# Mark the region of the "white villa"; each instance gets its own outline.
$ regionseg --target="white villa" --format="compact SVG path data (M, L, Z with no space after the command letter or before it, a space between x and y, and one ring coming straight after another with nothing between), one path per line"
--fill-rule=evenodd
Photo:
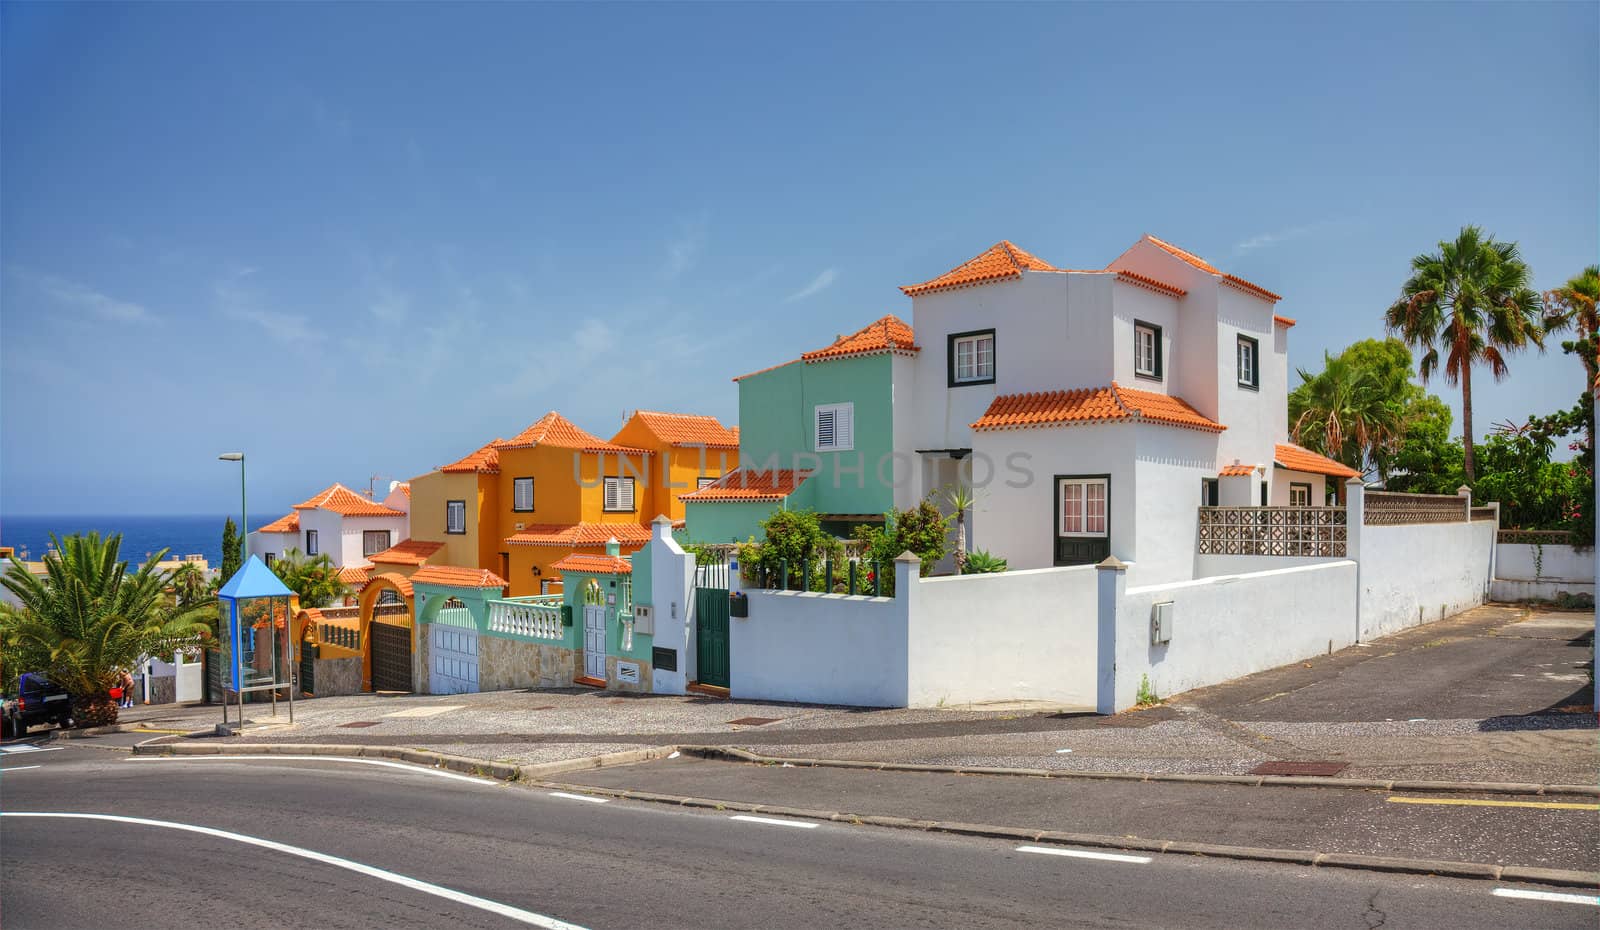
M336 483L294 506L290 513L249 534L247 549L249 554L259 556L268 566L290 548L307 555L327 554L348 584L358 589L367 581L371 565L370 556L380 553L409 537L410 488L408 483L391 482L386 496L380 501Z
M1199 506L1322 506L1353 469L1289 443L1287 418L1288 336L1294 321L1274 313L1279 296L1161 240L1146 235L1102 270L1061 270L1005 241L942 276L901 289L912 298L912 326L921 349L910 368L910 445L923 460L924 493L955 480L958 462L971 458L961 477L979 486L970 544L1006 558L1013 569L1094 563L1110 555L1135 564L1139 584L1195 578Z

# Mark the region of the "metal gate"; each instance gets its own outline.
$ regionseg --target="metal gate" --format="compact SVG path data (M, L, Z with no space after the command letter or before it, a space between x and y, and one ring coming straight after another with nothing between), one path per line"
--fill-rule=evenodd
M695 632L697 681L701 684L729 688L729 598L727 552L723 549L704 552L704 563L697 558L695 597Z
M435 694L477 693L478 689L478 631L465 608L448 608L440 611L440 621L429 624L429 690ZM456 610L467 617L465 625L454 621L458 618L444 616Z
M411 644L411 627L378 622L372 622L369 628L371 655L372 685L374 691L412 691Z
M298 683L300 693L315 695L315 670L317 647L311 640L307 639L300 642L300 653Z

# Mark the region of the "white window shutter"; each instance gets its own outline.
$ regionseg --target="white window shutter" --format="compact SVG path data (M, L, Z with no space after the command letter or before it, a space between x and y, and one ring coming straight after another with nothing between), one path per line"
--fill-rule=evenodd
M604 493L603 508L609 510L616 510L619 493L618 483L616 479L612 478L606 478L604 484Z
M853 406L843 405L837 409L835 428L836 438L836 447L843 449L853 449Z
M634 483L632 479L619 479L619 509L626 511L631 511L635 509L634 502Z

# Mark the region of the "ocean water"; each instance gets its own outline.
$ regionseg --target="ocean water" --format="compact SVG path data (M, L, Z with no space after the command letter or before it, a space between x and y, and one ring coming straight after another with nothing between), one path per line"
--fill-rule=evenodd
M131 562L137 563L164 548L170 549L172 558L192 554L202 554L213 568L220 567L223 525L228 515L195 515L173 516L143 515L90 516L78 515L51 516L0 516L0 544L26 550L28 559L41 559L48 548L50 533L61 536L92 531L122 534L121 556ZM283 515L276 513L250 516L250 527L259 527ZM236 525L239 518L233 515Z

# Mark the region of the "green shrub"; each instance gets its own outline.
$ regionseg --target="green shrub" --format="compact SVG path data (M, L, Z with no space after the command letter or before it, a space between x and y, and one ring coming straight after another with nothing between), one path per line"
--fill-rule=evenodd
M925 500L916 507L901 511L886 512L884 526L860 526L855 531L854 538L863 544L862 560L871 563L873 571L881 571L883 575L882 591L886 596L893 593L894 561L901 554L908 551L918 556L920 561L920 575L926 576L948 552L948 535L952 518L943 514L930 500Z
M832 558L835 566L836 583L842 571L844 551L842 542L822 530L817 513L807 510L779 510L761 522L765 537L762 541L751 540L739 546L739 558L746 577L757 584L768 578L771 584L782 585L781 576L787 566L789 589L821 591L824 584L826 559ZM804 577L807 564L811 570L809 577Z
M1160 699L1152 687L1147 674L1141 676L1141 682L1136 697L1137 705L1143 707L1152 706L1160 703Z
M995 556L984 550L971 550L967 555L962 574L979 574L1004 572L1008 570L1008 564L1006 559Z

